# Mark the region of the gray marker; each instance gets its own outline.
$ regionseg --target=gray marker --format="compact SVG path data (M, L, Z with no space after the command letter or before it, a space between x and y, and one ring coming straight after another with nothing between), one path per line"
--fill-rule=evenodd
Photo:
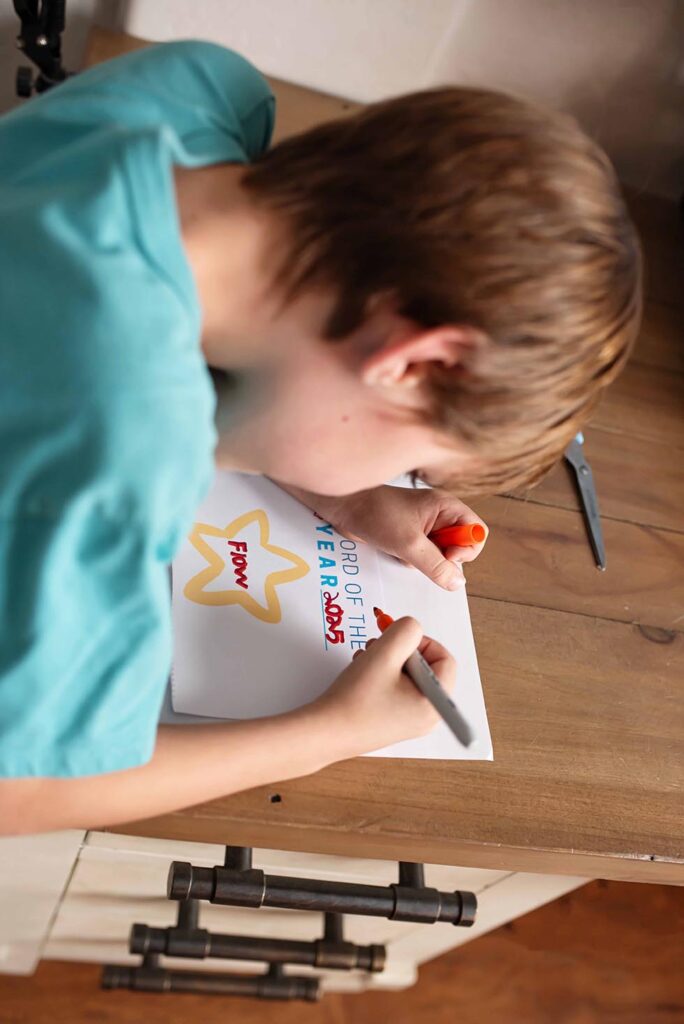
M403 668L406 673L420 691L432 705L450 729L459 742L466 748L472 744L475 738L471 727L459 711L442 686L437 677L426 660L417 649L406 661ZM391 621L389 616L384 616L380 609L373 607L376 617L383 616L387 621Z
M459 711L442 686L426 660L419 651L415 651L407 660L404 666L404 670L424 696L426 697L448 726L454 735L464 747L469 747L473 742L475 738L471 727Z

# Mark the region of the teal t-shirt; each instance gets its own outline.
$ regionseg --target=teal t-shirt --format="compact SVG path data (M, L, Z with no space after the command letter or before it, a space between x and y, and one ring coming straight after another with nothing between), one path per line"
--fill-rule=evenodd
M91 68L0 119L0 776L71 776L103 773L146 763L153 751L158 716L172 658L168 566L210 482L213 469L215 393L200 348L201 308L180 232L171 167L249 161L268 148L274 120L274 100L266 81L243 57L219 45L193 40L153 46Z

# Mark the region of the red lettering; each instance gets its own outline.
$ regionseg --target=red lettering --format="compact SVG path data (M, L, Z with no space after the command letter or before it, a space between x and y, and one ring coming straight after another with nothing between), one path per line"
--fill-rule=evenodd
M229 540L227 544L235 549L229 552L235 575L236 585L246 590L248 589L247 574L247 544L243 541L239 541Z
M333 644L344 643L345 639L344 631L338 628L341 624L343 619L344 611L340 605L336 603L339 596L339 592L333 595L328 591L323 591L324 607L324 614L326 623L328 627L325 635L328 642Z

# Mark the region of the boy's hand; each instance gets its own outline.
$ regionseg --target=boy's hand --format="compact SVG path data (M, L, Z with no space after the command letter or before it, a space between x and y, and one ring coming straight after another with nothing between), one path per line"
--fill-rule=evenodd
M403 740L427 734L440 721L437 712L402 670L405 661L416 649L420 650L443 685L450 693L455 683L456 665L452 656L436 641L422 636L421 627L415 619L405 617L395 622L376 640L369 641L366 650L358 651L349 667L340 674L330 688L308 708L318 717L329 745L328 751L333 761L370 752Z
M338 531L353 539L360 539L420 570L437 584L448 590L458 589L466 581L459 563L471 561L479 555L486 542L466 547L449 547L444 552L427 537L433 530L452 525L478 523L488 532L486 524L465 504L445 491L437 489L413 489L390 486L382 486L343 498L325 499L330 504L325 509L315 510L329 519Z

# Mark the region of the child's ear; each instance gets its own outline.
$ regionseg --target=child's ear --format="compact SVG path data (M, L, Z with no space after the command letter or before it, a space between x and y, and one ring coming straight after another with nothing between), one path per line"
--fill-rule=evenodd
M362 382L373 387L416 387L422 383L430 365L438 364L446 368L457 366L482 340L481 333L467 326L447 325L431 328L421 328L414 325L390 336L385 345L365 358L361 368Z

